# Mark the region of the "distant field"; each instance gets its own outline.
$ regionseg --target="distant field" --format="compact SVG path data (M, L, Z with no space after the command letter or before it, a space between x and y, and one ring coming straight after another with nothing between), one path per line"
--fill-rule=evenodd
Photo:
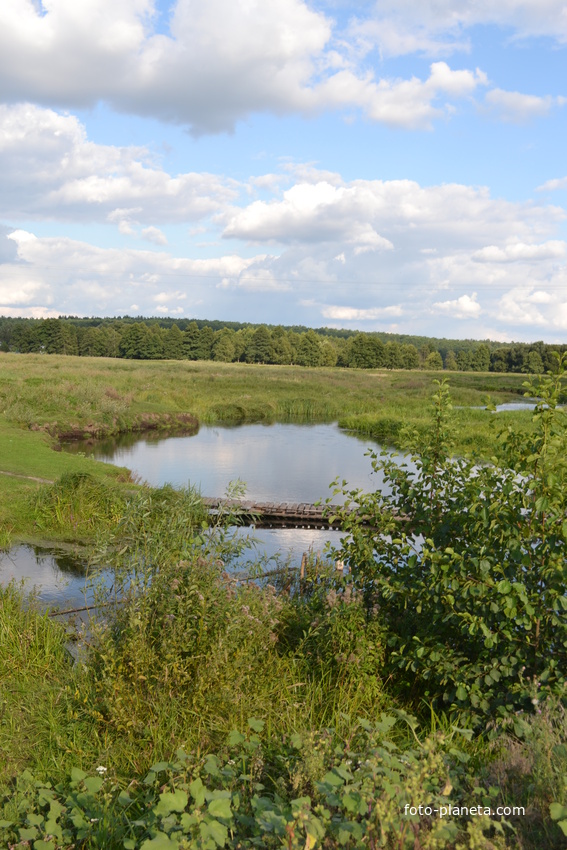
M86 458L53 451L59 437L108 435L125 431L155 428L195 427L197 423L269 421L338 421L341 425L395 445L402 425L412 424L419 429L426 427L430 398L438 372L384 371L179 361L133 361L99 358L6 354L0 356L0 528L11 530L12 537L31 536L25 508L29 491L42 485L31 478L54 480L66 472L86 471L108 480L127 481L127 472ZM472 373L449 373L455 407L482 406L488 393L496 403L520 397L523 375ZM455 416L460 432L455 451L477 450L489 456L494 440L490 415L481 410L456 409ZM515 413L497 417L500 424L512 416L516 423L529 423L529 414ZM1 475L6 472L28 479Z

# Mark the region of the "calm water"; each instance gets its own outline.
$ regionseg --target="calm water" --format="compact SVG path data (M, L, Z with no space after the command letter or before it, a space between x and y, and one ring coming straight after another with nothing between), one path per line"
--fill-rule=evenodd
M337 477L346 479L351 487L367 489L381 487L381 477L372 473L370 461L364 454L368 446L378 450L380 446L367 438L361 439L343 431L335 424L255 424L232 427L202 426L195 435L161 439L126 436L113 441L105 441L86 448L75 444L65 447L69 451L81 451L100 460L127 467L154 487L169 483L176 486L194 485L199 488L203 496L223 496L230 482L240 480L246 484L246 497L254 500L312 502L330 495L329 484Z
M232 427L204 426L194 435L154 439L127 435L114 441L105 441L88 446L76 443L65 447L69 451L82 452L103 461L127 467L151 485L197 486L204 496L223 496L231 482L240 481L246 483L246 497L252 500L310 502L330 496L329 484L336 478L346 479L350 488L379 489L383 485L382 476L372 472L370 460L364 453L370 447L379 450L380 446L367 438L361 439L340 430L336 424L257 424ZM18 547L0 557L0 581L4 583L12 578L25 579L28 587L38 587L40 601L47 605L78 607L84 603L84 579L68 555L27 547ZM310 529L240 529L239 534L252 534L258 545L246 553L244 561L257 554L269 559L279 553L297 563L307 550L322 551L328 541L338 547L341 535L338 531Z
M68 609L81 607L92 602L92 598L85 592L84 566L80 559L62 551L22 545L14 548L7 552L0 552L0 583L6 584L13 579L19 582L23 581L27 592L35 590L40 607L51 607L56 606L62 609Z

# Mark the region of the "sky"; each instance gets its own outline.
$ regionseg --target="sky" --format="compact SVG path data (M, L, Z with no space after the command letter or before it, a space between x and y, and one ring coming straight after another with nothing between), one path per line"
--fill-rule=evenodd
M2 0L0 7L0 315L37 317L137 315L344 328L458 338L567 342L567 1L555 0L268 0Z

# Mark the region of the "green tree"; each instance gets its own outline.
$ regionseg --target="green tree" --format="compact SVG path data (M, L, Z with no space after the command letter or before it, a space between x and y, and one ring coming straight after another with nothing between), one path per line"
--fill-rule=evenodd
M197 360L202 359L201 340L201 336L199 328L196 322L192 321L183 333L183 338L184 356L190 360Z
M456 371L458 370L457 358L456 360L455 354L453 350L449 350L446 355L445 362L445 370Z
M443 363L441 355L438 351L434 351L429 354L426 359L424 364L424 368L428 370L443 370Z
M292 363L293 359L293 350L287 333L283 327L279 326L272 331L273 350L274 362L280 365L288 365Z
M401 368L408 369L415 369L419 368L419 355L416 347L412 344L402 344L401 349Z
M529 351L525 361L526 372L531 374L538 375L543 373L544 369L542 358L538 351L532 350Z
M470 371L472 367L470 352L463 349L458 351L457 356L458 371Z
M490 351L487 345L482 342L476 349L472 355L471 363L473 371L485 372L489 371L490 365Z
M78 355L78 351L77 336L75 328L67 323L59 319L47 319L42 322L40 333L40 337L43 350L49 354L55 354Z
M364 368L362 369L378 368L384 365L385 359L384 345L377 337L373 337L365 333L357 333L350 341L349 346L348 365L352 368Z
M266 326L262 325L255 330L246 349L245 356L247 362L254 363L272 363L274 359L274 352L271 335Z
M508 349L504 348L500 348L492 352L490 369L494 372L503 373L508 372Z
M404 362L402 347L398 342L388 341L384 347L384 366L389 369L397 369L404 368L403 364Z
M79 352L81 356L100 357L105 355L106 349L104 334L100 327L91 327L86 330L81 339Z
M328 340L324 340L320 345L321 349L321 366L334 367L337 363L337 352L332 343Z
M235 332L226 328L216 333L213 345L213 360L221 362L232 362L235 356L235 347L234 342Z
M158 359L161 355L161 341L157 335L151 331L144 322L137 322L126 326L119 345L119 350L122 357L129 359Z
M184 358L184 339L182 331L179 328L177 324L174 324L166 333L163 340L163 355L165 359L172 359L179 360Z
M296 361L298 365L314 367L321 365L322 357L322 351L319 337L313 330L309 330L302 334L297 349L297 357Z

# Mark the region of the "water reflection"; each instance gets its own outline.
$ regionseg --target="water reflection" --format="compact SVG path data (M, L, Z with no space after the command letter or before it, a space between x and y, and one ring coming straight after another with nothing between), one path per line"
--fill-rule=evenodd
M0 582L3 586L13 580L19 583L23 581L26 592L35 591L39 604L43 607L57 606L63 608L73 608L92 603L92 598L86 591L86 574L84 561L68 552L33 546L22 545L13 548L8 552L0 552Z
M206 496L222 496L231 481L245 481L247 498L268 501L314 502L329 495L329 484L336 478L347 479L349 486L368 490L382 488L382 475L373 474L369 458L364 455L366 447L381 449L377 443L365 437L361 439L339 429L336 424L305 425L276 423L245 425L235 427L203 426L192 436L169 437L161 440L133 437L83 446L65 446L66 450L81 450L97 459L127 467L154 487L168 483L178 486L195 485Z

